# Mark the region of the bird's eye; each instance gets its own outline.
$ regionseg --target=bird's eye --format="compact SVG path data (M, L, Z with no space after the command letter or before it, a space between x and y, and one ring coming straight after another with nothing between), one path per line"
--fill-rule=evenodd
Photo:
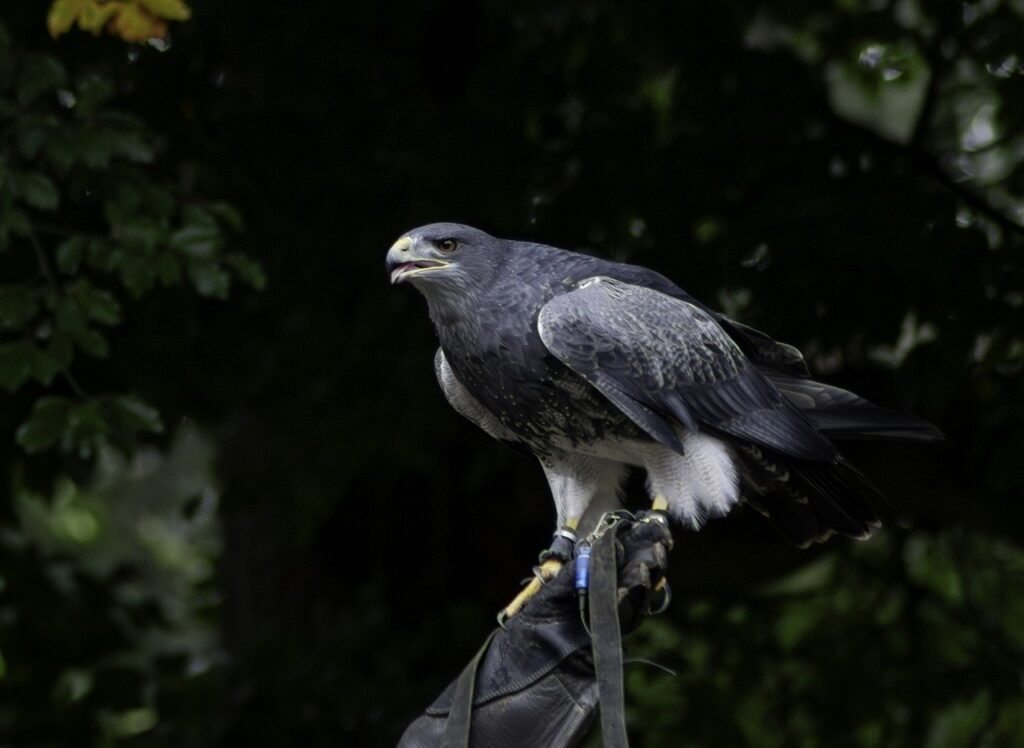
M436 245L441 252L448 253L454 252L458 247L458 242L454 239L448 239L440 240Z

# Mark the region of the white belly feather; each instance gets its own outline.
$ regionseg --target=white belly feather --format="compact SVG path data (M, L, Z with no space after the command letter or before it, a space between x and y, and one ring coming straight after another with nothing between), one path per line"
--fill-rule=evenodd
M590 445L561 445L566 452L583 454L633 466L643 467L647 473L647 483L650 496L663 496L667 501L673 517L697 529L710 517L725 515L739 500L739 476L727 444L714 436L677 429L684 451L682 455L658 443L609 439Z

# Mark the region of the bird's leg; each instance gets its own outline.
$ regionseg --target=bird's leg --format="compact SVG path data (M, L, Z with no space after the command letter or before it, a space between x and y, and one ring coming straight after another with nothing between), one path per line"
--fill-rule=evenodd
M667 526L668 522L668 503L666 497L659 494L653 497L651 508L652 512L659 512L663 515L661 519ZM656 593L667 587L667 579L663 576L651 591ZM666 604L667 606L667 597Z
M579 517L569 517L562 528L557 531L550 547L540 554L539 565L534 568L534 577L502 611L498 617L500 622L518 613L526 604L545 584L556 576L566 562L571 559L576 540L575 530L579 522Z

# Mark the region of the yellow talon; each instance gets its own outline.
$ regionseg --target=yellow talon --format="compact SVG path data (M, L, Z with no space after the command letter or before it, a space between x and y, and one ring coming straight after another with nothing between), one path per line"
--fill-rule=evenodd
M499 615L499 621L503 621L508 618L513 616L520 612L530 599L539 592L543 585L555 577L563 566L563 562L556 557L551 557L544 561L539 567L535 568L535 576L503 610ZM578 528L580 516L569 516L562 527L574 531Z
M551 558L540 565L535 576L506 607L503 612L503 618L509 618L520 612L530 599L539 592L543 585L555 577L562 567L562 562L557 559Z
M665 497L660 495L658 495L653 498L652 503L652 509L658 511L668 511L668 503Z

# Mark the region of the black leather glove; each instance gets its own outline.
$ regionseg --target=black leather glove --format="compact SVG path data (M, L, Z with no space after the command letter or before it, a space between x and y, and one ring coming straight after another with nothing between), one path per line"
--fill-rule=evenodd
M472 701L470 745L491 748L527 746L551 746L555 748L575 745L585 736L598 702L590 635L584 626L574 585L575 560L567 564L504 628L496 631L478 663ZM664 576L672 540L663 516L646 513L647 520L624 519L614 528L618 583L618 613L623 634L635 629L649 610L662 608L667 601L667 587L655 589ZM399 744L400 748L435 748L443 744L458 686L458 680L448 686L426 712L409 726Z

